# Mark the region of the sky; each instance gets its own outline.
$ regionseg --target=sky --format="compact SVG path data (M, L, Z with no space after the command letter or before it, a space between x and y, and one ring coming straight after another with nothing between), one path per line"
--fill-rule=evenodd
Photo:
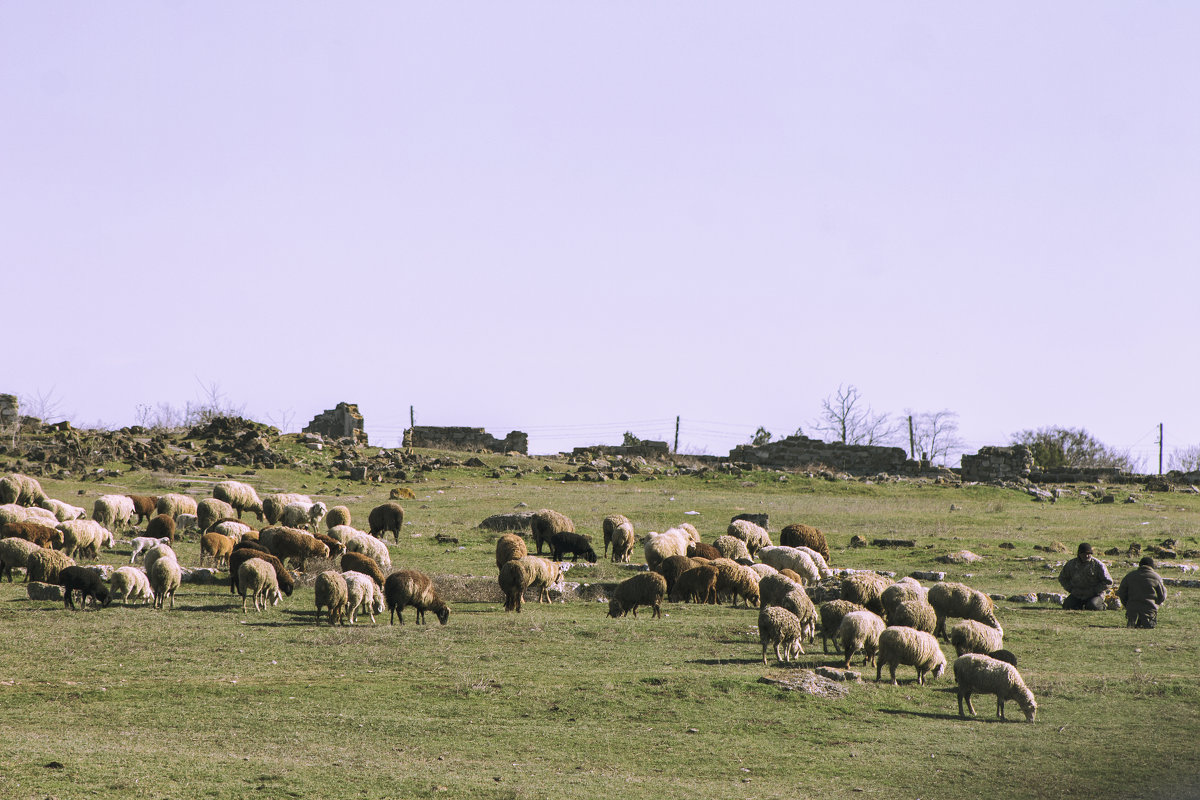
M1041 426L1080 427L1156 469L1160 422L1166 451L1200 443L1194 346L1200 283L1200 5L1188 2L505 2L147 2L77 3L0 0L0 268L8 357L0 359L0 392L41 399L77 424L121 427L136 422L139 407L199 403L213 390L250 416L296 429L341 401L359 404L372 444L397 445L412 408L417 424L527 431L534 454L621 441L623 431L672 442L678 416L680 451L723 455L763 426L777 436L814 429L824 399L851 384L877 414L953 410L966 453Z

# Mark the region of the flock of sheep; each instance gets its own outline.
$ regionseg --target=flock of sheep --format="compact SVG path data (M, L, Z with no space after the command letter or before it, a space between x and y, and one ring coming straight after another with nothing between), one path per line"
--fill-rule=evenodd
M169 610L184 573L171 545L177 535L190 531L200 535L201 557L229 570L231 589L258 612L292 594L296 577L288 568L303 570L308 559L340 558L341 570L325 570L315 577L314 590L317 620L325 613L330 624L354 624L360 612L374 619L387 608L392 623L411 605L420 624L428 610L445 626L451 613L427 575L415 570L394 570L384 536L390 531L398 543L405 510L395 502L382 503L369 513L367 532L354 528L346 506L329 507L297 493L259 496L253 486L233 480L215 483L212 497L105 495L96 500L89 520L85 509L47 497L36 479L13 473L0 480L0 578L24 568L27 581L61 585L66 607L75 608L75 595L103 606L115 599L146 602ZM699 603L730 602L758 608L758 627L764 666L771 647L780 662L790 662L819 631L826 654L830 640L848 669L855 654L862 653L863 665L874 664L878 682L886 665L894 685L898 666L915 667L918 685L945 672L947 663L938 636L952 644L960 713L975 713L970 697L978 692L997 696L997 715L1003 719L1005 702L1013 699L1032 723L1037 705L1016 667L1015 656L1003 648L1003 632L989 596L960 583L939 583L927 589L910 577L896 582L870 571L844 570L838 599L814 604L809 591L833 576L827 542L821 530L800 523L786 526L776 546L768 532L751 520L737 518L709 545L689 523L636 538L631 520L616 513L603 519L604 556L625 564L640 541L648 568L619 583L610 595L608 614L616 619L648 606L658 618L663 601ZM524 537L506 533L496 541L496 565L506 611L520 612L527 592L536 591L539 602L549 602L549 587L561 580L563 558L598 560L590 538L579 533L567 516L545 508L531 517L532 555ZM113 547L113 530L124 530L147 521L144 534L133 539L131 562L106 576L106 568L78 566L74 559L95 559L101 547ZM267 525L257 531L240 517L250 512ZM132 564L144 552L144 568ZM948 618L961 619L947 631Z

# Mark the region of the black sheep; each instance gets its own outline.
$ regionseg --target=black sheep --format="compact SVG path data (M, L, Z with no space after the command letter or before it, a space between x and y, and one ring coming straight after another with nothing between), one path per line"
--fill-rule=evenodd
M94 602L102 606L108 606L112 600L108 591L104 586L103 580L97 572L83 567L75 566L70 566L63 569L59 575L59 583L63 586L64 598L64 608L76 609L73 598L75 591L79 591L81 595L81 607L86 605L87 599L90 595Z
M577 561L582 554L589 562L597 562L597 556L588 538L582 534L567 532L559 532L552 535L549 540L552 559L558 561L565 560L565 553L572 553L572 561Z

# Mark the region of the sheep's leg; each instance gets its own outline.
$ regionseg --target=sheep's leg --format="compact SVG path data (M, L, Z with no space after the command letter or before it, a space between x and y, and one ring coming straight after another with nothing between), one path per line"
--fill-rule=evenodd
M1005 701L1003 695L997 695L997 716L1002 720L1006 720L1004 711Z

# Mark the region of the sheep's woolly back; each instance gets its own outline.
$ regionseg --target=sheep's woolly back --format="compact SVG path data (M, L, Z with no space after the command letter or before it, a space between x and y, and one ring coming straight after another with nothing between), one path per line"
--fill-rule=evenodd
M703 563L685 556L673 555L663 560L653 571L665 578L667 595L670 595L679 577L688 570Z
M829 550L825 535L817 528L799 523L795 523L784 527L780 534L780 544L788 546L806 546L818 552L828 562L830 558Z
M348 545L354 538L361 536L366 537L370 535L366 532L355 528L347 524L330 527L327 531L327 535L339 541L344 545Z
M263 518L263 512L262 501L253 486L243 482L229 480L216 483L213 488L213 497L226 503L237 511L239 518L241 512L246 511L255 513L259 520Z
M314 586L314 597L318 623L320 619L320 614L322 607L328 609L328 618L331 626L341 623L345 626L348 608L349 594L347 581L341 573L335 570L325 570L317 576Z
M956 659L953 666L959 700L959 714L964 717L963 704L965 700L973 716L974 710L970 703L970 695L976 693L996 695L997 699L997 715L1004 719L1003 706L1008 699L1016 701L1030 723L1034 722L1037 708L1035 699L1016 667L983 654L965 654Z
M94 501L92 519L109 529L121 529L129 526L135 513L135 507L132 499L125 495L103 495Z
M702 563L680 574L672 588L669 599L673 602L716 603L717 584L719 572L716 566L710 563Z
M889 609L887 619L888 625L909 627L932 634L936 626L936 616L932 607L923 599L901 601Z
M154 594L154 604L156 608L173 608L173 595L181 584L182 572L176 559L167 557L161 557L152 562L148 568L147 577Z
M324 520L327 530L338 525L350 525L352 520L351 513L347 506L340 505L329 508Z
M75 565L75 561L64 553L60 551L42 548L28 556L26 565L28 582L35 582L57 584L59 575L62 569Z
M632 523L624 522L617 526L612 535L611 543L612 547L612 562L617 563L628 563L635 540L635 533ZM606 540L606 548L609 543Z
M849 668L853 654L861 649L864 655L863 666L873 661L878 644L879 636L886 627L883 619L869 610L849 612L843 618L836 633L845 657L845 668Z
M766 666L767 646L773 644L777 660L784 662L791 661L795 654L803 654L802 643L804 628L802 621L789 611L777 606L765 606L759 611L758 625L763 662Z
M1000 627L995 615L994 603L987 595L964 584L954 582L936 583L928 591L928 601L935 611L937 618L935 634L947 637L945 622L948 617L974 620L996 628Z
M291 503L303 503L312 504L312 498L306 495L297 493L275 493L262 496L263 515L268 523L272 525L277 523L284 508Z
M356 571L343 571L343 576L347 584L348 596L347 604L350 624L355 624L358 611L361 609L367 613L373 623L375 623L375 615L383 612L387 606L382 588L377 584L372 576Z
M970 619L958 622L950 629L949 639L958 656L968 653L981 654L987 654L1003 649L1003 629L995 628Z
M20 473L11 473L0 480L0 504L15 504L21 506L38 506L46 508L48 499L37 479Z
M720 552L721 556L732 560L749 559L750 555L745 543L741 540L727 534L719 537L713 542L713 547Z
M77 558L89 557L94 559L98 554L101 546L112 547L114 542L113 534L98 521L78 519L58 523L57 529L61 531L63 536L63 550L67 555Z
M926 590L912 579L907 577L886 587L881 594L881 601L885 612L890 613L891 609L902 602L914 600L927 603Z
M877 654L877 681L880 679L883 667L888 666L891 672L892 684L896 684L895 673L897 666L903 665L916 667L919 685L924 683L926 673L932 671L934 678L939 677L946 667L946 659L934 635L906 627L890 626L880 633Z
M739 519L731 522L727 529L727 534L744 541L752 558L759 549L773 544L767 530L749 520Z
M390 612L399 616L403 624L403 608L409 604L416 609L416 621L419 625L424 622L425 611L432 610L442 625L447 624L450 610L439 596L429 576L416 570L400 570L388 576L384 586L384 596Z
M519 612L523 603L523 594L528 589L535 588L539 590L539 603L549 601L548 587L558 580L560 572L557 565L543 558L528 555L506 563L501 567L498 582L506 597L505 610L514 610Z
M758 556L761 561L779 570L790 569L800 575L803 584L815 584L821 580L822 574L811 556L807 553L794 547L782 546L765 546L758 551Z
M881 599L883 591L894 582L891 579L873 572L857 572L844 577L841 583L841 598L862 606L882 616L886 613Z
M12 579L12 569L16 568L27 569L29 556L42 549L40 545L24 539L15 537L0 539L0 577L7 573L10 583Z
M803 588L797 585L795 589L789 592L781 599L779 606L793 613L804 625L806 635L810 642L815 638L815 630L817 618L817 611L811 599Z
M541 509L534 513L531 519L531 535L537 549L537 553L541 555L543 543L549 545L549 540L555 533L566 532L575 532L575 525L570 518L558 512L548 509Z
M653 618L661 617L661 603L667 591L666 580L656 572L642 572L623 581L615 588L609 604L609 616L616 618L632 612L636 618L638 606L650 606L653 610Z
M368 556L358 553L345 553L340 560L340 566L344 572L352 571L368 575L381 590L385 580L385 576L377 562Z
M243 611L246 611L246 599L253 598L256 611L264 610L269 600L271 605L277 605L281 598L281 593L274 565L259 557L252 557L242 563L238 568L238 578L239 590L243 600Z
M696 527L692 523L684 522L672 527L669 531L682 531L688 539L690 543L697 543L701 541L700 535Z
M644 554L647 566L652 570L656 570L663 561L672 556L686 556L690 539L685 531L674 528L662 533L654 532L649 532L643 541Z
M173 518L177 518L181 514L197 515L197 500L186 495L175 493L169 493L159 497L156 507L156 514L167 514Z
M110 590L114 599L120 599L124 605L130 600L142 600L144 604L153 602L155 596L147 575L141 570L135 567L123 566L115 570L110 578Z
M48 507L55 515L57 521L64 521L86 517L86 511L82 508L68 504L63 501L52 498L48 500Z
M632 524L628 518L620 514L609 514L602 520L602 526L604 549L605 554L607 555L609 547L618 528L622 525L629 524L632 533Z
M742 598L748 607L759 605L758 575L749 567L727 559L718 559L710 563L718 568L717 592L729 597L732 605L736 605L738 597Z
M508 562L528 555L528 549L523 537L510 533L500 536L496 543L495 556L496 564L498 569Z
M235 509L228 503L214 497L200 499L197 505L198 526L201 533L207 532L212 525L222 519L233 518L236 514Z
M347 552L357 552L372 558L384 569L390 569L392 565L392 560L386 543L369 534L362 533L344 542Z

